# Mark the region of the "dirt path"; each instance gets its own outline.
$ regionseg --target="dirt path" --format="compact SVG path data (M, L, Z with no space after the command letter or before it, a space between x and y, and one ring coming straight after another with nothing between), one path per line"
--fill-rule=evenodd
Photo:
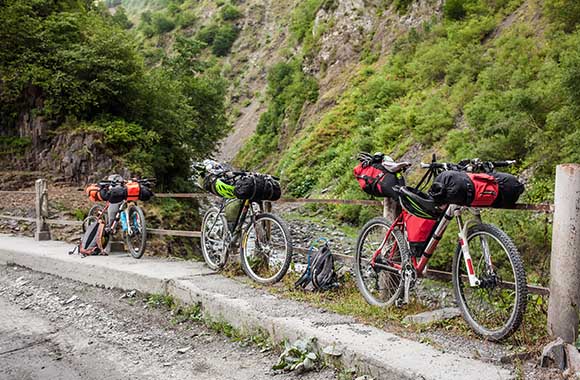
M128 298L124 291L98 288L49 275L37 273L24 268L0 266L0 363L0 379L139 379L238 379L242 380L279 379L297 379L297 375L271 370L278 357L273 351L262 352L262 348L244 341L235 342L197 322L176 322L175 317L166 307L153 307L145 296L138 294ZM305 380L320 380L335 379L335 375L330 369L314 372L298 377Z

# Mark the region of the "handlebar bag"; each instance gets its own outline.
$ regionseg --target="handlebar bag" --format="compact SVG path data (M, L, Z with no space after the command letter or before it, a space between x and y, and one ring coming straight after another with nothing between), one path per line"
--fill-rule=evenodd
M413 252L417 255L421 255L439 220L428 219L424 219L413 215L403 210L403 219L407 236L407 240Z
M495 179L497 181L499 189L499 193L497 197L492 206L499 208L513 208L522 193L525 189L524 185L513 175L506 173L497 172L491 174Z
M441 205L446 204L453 204L466 206L471 204L474 199L475 190L473 182L466 172L458 171L444 171L435 178L429 192L437 204Z
M154 195L154 194L150 188L138 182L131 181L126 184L127 198L125 198L129 201L147 201L151 199Z
M239 199L248 199L256 201L275 201L281 198L281 188L279 182L270 176L257 173L248 173L248 174L241 176L235 181L234 192L235 197Z
M354 175L358 182L361 189L368 194L379 197L388 197L397 200L399 196L393 189L394 186L404 186L405 184L404 178L399 173L393 174L386 170L380 162L376 162L369 165L364 165L363 163L359 163L353 170Z
M127 189L123 186L114 186L112 187L104 188L101 192L102 199L111 203L119 203L126 199L127 199Z
M100 201L104 201L104 200L101 194L106 193L102 187L97 184L90 184L85 190L85 192L88 196L91 201L96 202Z
M467 173L473 184L474 192L473 200L468 204L475 207L488 207L492 206L498 197L499 189L498 183L492 175L480 173Z

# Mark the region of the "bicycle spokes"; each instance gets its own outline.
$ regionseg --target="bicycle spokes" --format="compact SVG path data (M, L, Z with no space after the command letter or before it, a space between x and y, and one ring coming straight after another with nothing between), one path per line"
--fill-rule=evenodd
M515 288L508 284L515 284L516 280L509 257L501 243L492 236L484 233L470 236L467 242L471 256L473 274L478 278L477 284L474 286L464 279L472 268L462 266L460 273L462 273L459 284L463 298L471 316L479 325L490 331L498 330L504 327L513 314L517 296ZM495 262L495 266L491 264L491 256Z

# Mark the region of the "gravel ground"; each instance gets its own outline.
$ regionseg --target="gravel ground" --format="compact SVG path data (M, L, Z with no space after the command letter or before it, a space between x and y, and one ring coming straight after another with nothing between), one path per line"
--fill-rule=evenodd
M277 359L276 353L245 342L235 342L197 322L175 323L169 309L149 306L145 296L138 294L127 297L127 293L121 290L99 288L14 266L0 266L0 339L0 379L137 379L239 379L243 380L280 379L328 380L337 378L331 369L299 375L271 370Z

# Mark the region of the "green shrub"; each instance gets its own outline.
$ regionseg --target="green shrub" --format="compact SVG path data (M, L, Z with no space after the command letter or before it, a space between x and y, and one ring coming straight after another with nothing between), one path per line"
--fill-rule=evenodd
M446 0L443 9L444 14L446 18L453 20L458 20L463 19L466 15L466 11L464 7L465 0Z
M238 8L230 3L227 4L221 8L220 13L222 20L227 21L235 20L241 17L242 15Z
M575 30L580 22L580 3L576 0L545 0L543 3L544 10L551 21L557 24L557 26L567 32L571 32Z
M156 12L152 14L152 18L151 22L154 29L155 33L159 35L172 31L175 27L175 21L171 17L166 14L162 12Z
M224 56L228 55L230 51L232 46L236 39L238 34L238 29L234 26L229 24L225 24L220 27L215 31L215 35L212 44L212 51L214 55L219 56Z

